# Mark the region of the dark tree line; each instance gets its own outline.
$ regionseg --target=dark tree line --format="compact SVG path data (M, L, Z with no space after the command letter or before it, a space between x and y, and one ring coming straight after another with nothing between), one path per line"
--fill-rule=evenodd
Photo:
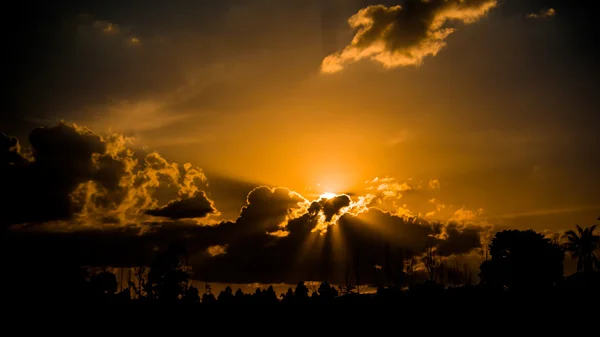
M215 295L208 284L202 292L191 284L185 248L174 243L167 249L158 253L152 265L134 269L133 278L131 272L127 281L118 282L116 275L109 271L90 273L89 269L67 264L54 263L51 268L45 268L32 283L29 274L26 278L17 271L6 297L15 300L67 300L123 302L184 303L221 306L248 304L281 305L343 303L380 303L394 300L426 297L433 298L477 298L483 296L501 296L547 294L574 296L600 295L600 261L598 253L600 246L599 235L595 234L596 226L584 228L576 225L576 230L567 231L560 240L552 240L532 230L507 230L496 233L488 247L485 260L480 266L479 283L474 285L467 267L447 265L436 253L435 247L429 246L424 256L415 256L410 251L394 255L387 244L384 248L381 264L374 267L377 283L370 285L377 289L376 293L361 293L360 275L355 272L353 285L351 266L358 261L349 261L345 285L334 286L325 281L311 289L302 280L279 297L272 286L265 289L258 288L252 295L229 287ZM577 260L577 272L569 277L564 277L564 260L566 256ZM424 279L417 281L414 276L417 263L424 269ZM360 255L355 253L353 259L358 259Z

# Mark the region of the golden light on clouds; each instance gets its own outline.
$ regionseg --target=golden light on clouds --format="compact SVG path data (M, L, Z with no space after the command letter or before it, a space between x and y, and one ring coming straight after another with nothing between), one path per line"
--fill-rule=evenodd
M415 0L409 0L405 4L388 7L381 5L372 5L360 10L349 19L348 23L356 32L350 44L340 51L327 56L322 62L321 71L325 73L334 73L340 71L348 64L364 59L369 59L389 68L405 66L420 66L426 56L435 56L446 44L446 38L458 29L445 27L447 22L458 22L464 24L470 24L477 21L497 5L497 0L466 0L458 1L436 0L427 1Z
M326 192L322 194L321 193L320 198L326 199L329 199L333 198L337 196L337 194L329 192Z
M227 246L225 245L213 245L215 246L210 246L207 250L208 254L212 257L213 257L225 254L227 253Z

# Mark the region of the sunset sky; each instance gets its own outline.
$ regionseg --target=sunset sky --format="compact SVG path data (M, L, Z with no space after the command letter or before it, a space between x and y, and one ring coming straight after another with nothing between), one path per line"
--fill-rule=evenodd
M421 224L406 222L407 216L441 224L432 234L449 255L472 254L493 231L509 228L557 231L594 223L600 214L600 115L598 111L598 26L592 0L407 0L403 1L327 0L120 1L69 1L23 9L17 24L10 27L12 92L0 120L2 136L2 182L12 197L1 223L12 230L53 235L66 232L79 233L86 238L104 235L111 244L126 243L133 235L143 248L174 235L193 236L197 263L228 281L287 281L272 270L247 270L244 277L221 271L208 260L255 250L257 259L279 254L274 263L294 263L313 236L334 236L333 226L348 224L347 238L379 245L379 236L396 235L399 246L421 252L429 236ZM276 240L289 240L283 253L271 247L283 246Z

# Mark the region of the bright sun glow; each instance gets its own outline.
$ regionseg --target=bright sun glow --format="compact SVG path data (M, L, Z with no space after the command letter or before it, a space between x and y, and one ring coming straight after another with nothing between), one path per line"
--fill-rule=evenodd
M337 196L337 194L329 192L327 192L322 194L321 193L320 198L325 199L329 199L333 198Z

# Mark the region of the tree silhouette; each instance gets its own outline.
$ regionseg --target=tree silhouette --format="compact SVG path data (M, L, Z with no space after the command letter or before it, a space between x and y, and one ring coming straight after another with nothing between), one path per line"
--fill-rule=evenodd
M235 292L234 298L236 303L238 304L243 303L245 302L246 294L244 294L241 288L237 288L239 289Z
M281 302L285 304L290 304L294 303L294 291L291 289L293 288L288 288L287 292L286 293L281 295Z
M209 293L204 293L202 296L202 303L205 304L214 304L218 301L217 300L214 295L215 294Z
M422 259L426 269L428 277L428 280L432 282L436 282L440 275L442 265L441 260L438 256L437 252L434 246L429 241L426 250L426 255Z
M408 279L409 286L413 286L415 279L415 269L417 261L415 254L412 250L407 250L402 256L402 261L403 265L399 272L403 279Z
M480 278L482 284L505 288L512 290L532 290L537 289L541 290L555 285L563 280L563 268L564 254L558 245L554 244L542 235L531 230L506 230L496 234L489 246L491 258L480 265Z
M320 284L318 291L319 296L322 300L329 301L333 300L334 298L338 296L338 291L333 287L326 281L325 281Z
M218 302L221 303L226 304L230 304L233 302L234 296L231 287L227 286L224 290L220 292L217 298Z
M189 286L185 291L182 298L183 301L189 303L198 303L200 302L199 289L193 286Z
M294 292L294 298L295 302L304 302L308 300L309 298L309 290L306 286L304 282L305 281L299 281L297 285Z
M361 252L359 248L360 247L355 247L352 256L353 269L355 278L356 285L355 288L356 289L358 294L360 294L361 290L360 268L361 262L360 258L361 256Z
M137 281L137 282L130 280L128 282L129 287L132 289L137 299L141 299L147 297L146 289L148 289L147 282L147 267L139 267L134 269L134 275ZM131 274L131 269L130 272Z
M274 304L278 303L277 295L272 285L271 285L262 293L263 299L263 303L266 304Z
M597 264L597 259L594 253L600 242L600 236L594 234L597 224L586 228L585 229L576 224L576 231L572 230L567 231L564 235L567 240L563 245L564 248L572 257L577 259L577 272L585 272L593 270L595 264Z
M185 254L185 250L180 245L171 245L167 250L158 255L156 259L152 265L148 274L147 291L148 295L155 299L166 300L176 300L185 294L188 287L188 281L190 276L184 269L180 258Z

